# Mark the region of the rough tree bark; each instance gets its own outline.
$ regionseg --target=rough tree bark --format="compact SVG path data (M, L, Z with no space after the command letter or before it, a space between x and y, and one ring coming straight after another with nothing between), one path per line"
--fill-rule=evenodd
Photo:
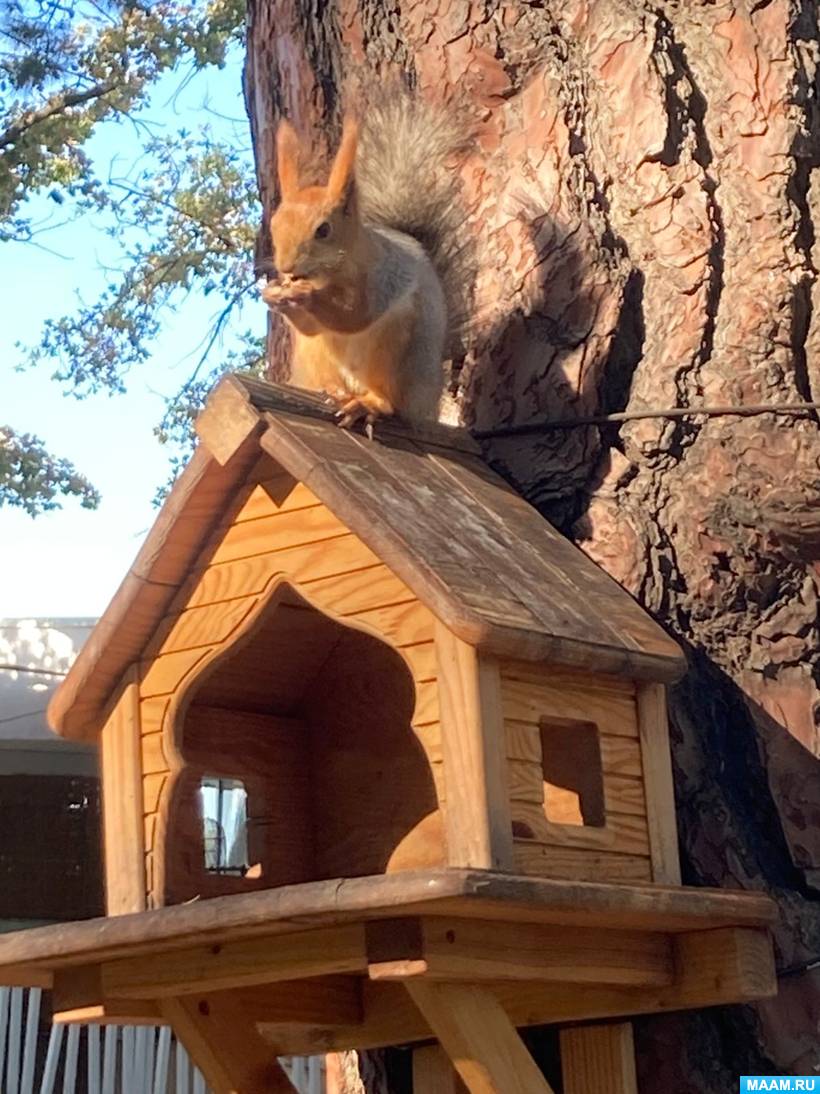
M273 131L282 112L330 138L338 131L340 82L351 63L399 67L433 98L454 87L471 100L480 122L478 142L462 176L480 267L469 351L454 371L453 387L462 421L478 429L551 418L660 407L820 400L820 97L817 0L519 0L251 0L246 90L266 215L275 201ZM768 890L779 899L783 915L777 936L782 992L775 1003L636 1022L642 1094L729 1091L742 1071L810 1072L819 1066L820 971L802 968L820 954L820 738L818 734L818 583L820 579L820 437L815 413L786 416L641 421L607 428L584 427L488 441L488 454L522 492L616 578L688 646L692 667L672 697L676 795L686 882ZM270 336L274 370L286 359L277 329Z

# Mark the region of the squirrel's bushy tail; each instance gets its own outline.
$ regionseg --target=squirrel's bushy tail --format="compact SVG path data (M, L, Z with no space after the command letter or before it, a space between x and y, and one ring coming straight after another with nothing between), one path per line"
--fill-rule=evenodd
M455 108L430 104L403 86L375 82L364 96L357 94L360 126L356 179L361 214L364 222L401 231L417 239L423 245L439 276L448 302L449 355L457 354L469 316L474 276L469 232L465 228L466 213L462 201L458 159L470 146L470 129Z

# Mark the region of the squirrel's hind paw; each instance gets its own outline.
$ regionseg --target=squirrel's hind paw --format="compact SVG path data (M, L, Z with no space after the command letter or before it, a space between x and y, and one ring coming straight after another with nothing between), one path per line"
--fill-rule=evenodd
M363 421L367 438L373 440L373 426L380 416L392 413L392 408L386 400L379 400L380 406L374 405L375 400L365 396L351 398L342 404L337 413L337 424L342 428L349 429Z
M337 423L340 428L350 429L363 421L365 432L369 439L373 440L373 428L378 415L373 411L359 404L354 408L348 409L344 408L337 411Z

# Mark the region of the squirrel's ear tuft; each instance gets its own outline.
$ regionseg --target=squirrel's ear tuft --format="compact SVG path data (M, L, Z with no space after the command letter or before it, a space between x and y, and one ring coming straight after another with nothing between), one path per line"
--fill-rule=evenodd
M288 199L298 191L298 169L300 146L298 137L292 125L286 119L279 122L276 135L277 169L281 199Z
M352 188L358 139L358 122L349 115L344 122L341 142L332 165L327 186L328 195L332 203L336 205L346 202Z

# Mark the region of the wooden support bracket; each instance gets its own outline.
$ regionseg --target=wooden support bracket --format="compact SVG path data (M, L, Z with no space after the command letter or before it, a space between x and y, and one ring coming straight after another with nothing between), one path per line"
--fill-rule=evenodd
M0 971L0 981L4 987L39 987L47 990L52 987L53 979L53 974L46 969L37 969L30 966L18 968L11 966L7 966Z
M363 1019L363 1009L360 986L363 981L357 976L321 976L313 979L285 981L244 988L231 994L238 998L245 1013L256 1022L288 1026L295 1031L300 1027L305 1028L351 1026L360 1025Z
M540 1072L508 1016L492 993L475 985L418 981L408 981L406 987L413 1000L426 1019L471 1094L553 1094L552 1089Z
M220 944L194 946L176 951L109 962L102 966L102 984L104 992L111 997L154 999L225 990L323 975L364 971L367 966L364 925L355 924Z
M536 981L482 981L480 986L493 995L517 1026L589 1021L756 1000L774 995L777 989L771 943L767 930L752 928L722 928L673 936L675 982L660 986L598 985L591 983L565 983L560 986ZM309 1054L354 1046L364 1049L429 1039L433 1030L405 992L413 986L438 986L437 980L415 975L400 984L384 979L362 981L363 1023L354 1025L291 1029L279 1040L275 1026L270 1029L282 1054Z
M411 976L442 980L485 981L525 980L547 982L631 985L629 986L671 985L675 975L671 937L656 932L614 931L578 928L572 931L535 924L511 924L474 920L425 917L383 921L367 924L368 976L374 980L405 979Z
M57 1023L137 1025L156 1025L162 1021L158 1006L152 1000L116 999L107 997L103 989L99 966L89 966L55 971L52 992L52 1020Z
M296 1094L296 1090L276 1058L275 1052L260 1035L255 1025L231 999L207 996L194 998L163 1000L161 1006L163 1017L173 1028L215 1094Z

